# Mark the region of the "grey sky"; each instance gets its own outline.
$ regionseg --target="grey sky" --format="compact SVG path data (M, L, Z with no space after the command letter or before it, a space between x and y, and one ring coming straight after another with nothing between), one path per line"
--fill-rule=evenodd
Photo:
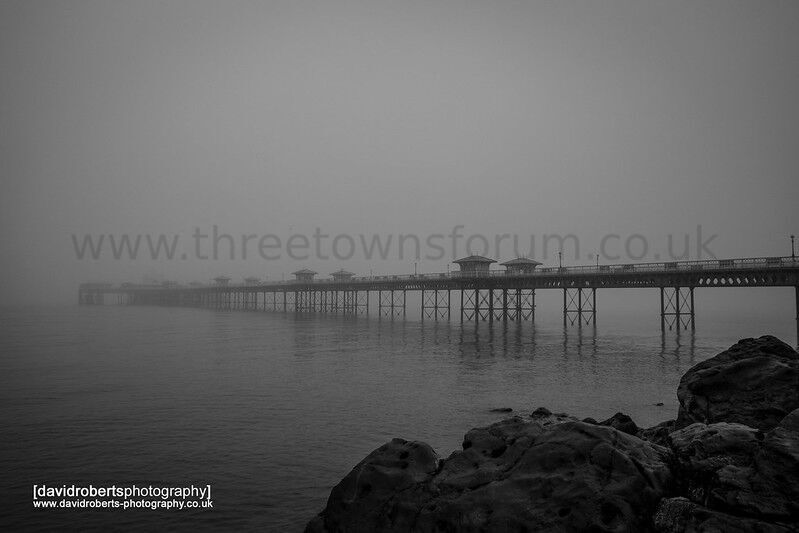
M38 283L34 296L73 302L77 284L90 279L139 280L145 275L188 281L220 274L271 276L308 266L326 273L343 267L362 273L412 270L412 261L268 261L258 258L232 261L77 260L69 235L88 233L180 233L187 241L195 225L207 230L214 224L230 233L311 234L317 226L327 233L442 233L461 223L465 233L577 234L584 248L594 247L604 233L643 234L656 246L669 233L718 233L712 249L719 257L790 254L788 234L799 231L799 3L792 1L667 1L394 2L4 1L0 6L0 152L3 296L6 301L20 301L25 283ZM421 266L428 271L444 271L449 258Z

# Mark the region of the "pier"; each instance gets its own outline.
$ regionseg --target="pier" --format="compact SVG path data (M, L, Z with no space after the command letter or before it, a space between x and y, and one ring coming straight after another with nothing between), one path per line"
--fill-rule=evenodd
M422 320L498 321L534 321L536 313L536 290L561 290L563 294L562 316L564 326L595 325L597 321L597 291L608 288L659 288L660 327L663 332L696 329L695 305L697 289L715 289L739 287L793 287L796 300L797 336L799 340L799 259L792 256L565 267L540 267L540 263L527 259L516 259L502 264L506 270L491 270L492 259L476 255L455 261L462 270L453 272L360 277L340 269L328 278L316 279L317 272L305 269L293 273L296 279L285 281L260 281L256 278L246 278L243 283L230 283L230 278L219 276L210 284L188 284L166 283L154 285L127 283L116 285L100 283L85 283L79 286L78 301L82 306L100 304L182 306L226 310L265 311L288 313L335 313L357 315L375 314L380 317L399 319L406 317L408 291L420 293Z

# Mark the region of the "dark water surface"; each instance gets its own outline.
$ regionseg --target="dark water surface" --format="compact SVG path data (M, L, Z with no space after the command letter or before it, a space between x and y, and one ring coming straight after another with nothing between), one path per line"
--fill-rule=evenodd
M600 327L565 328L554 320L533 325L393 322L361 317L301 316L169 308L103 307L7 308L0 311L0 402L2 467L0 521L6 530L67 528L218 529L299 530L323 506L330 488L369 452L394 436L427 441L444 457L457 447L466 430L504 417L488 410L507 406L524 415L538 406L600 419L622 410L644 427L676 416L676 385L685 370L743 337L772 333L794 344L795 327L791 316L753 320L705 320L695 335L662 335L653 320L605 320ZM30 501L33 484L73 484L213 485L214 510L186 511L34 510Z

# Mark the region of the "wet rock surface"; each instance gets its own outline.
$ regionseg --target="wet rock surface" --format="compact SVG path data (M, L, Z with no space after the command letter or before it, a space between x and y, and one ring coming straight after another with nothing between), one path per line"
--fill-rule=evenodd
M757 339L743 339L724 352L693 367L681 378L677 393L680 406L677 421L677 427L684 427L693 423L735 422L766 431L772 429L789 413L799 406L799 354L791 347L773 336L763 336Z
M619 412L605 421L583 420L540 407L527 416L515 416L465 433L462 449L441 460L427 444L396 439L378 448L357 465L331 492L326 508L308 524L306 532L363 531L614 531L698 532L703 531L799 531L799 405L779 418L778 414L799 402L799 385L790 390L799 355L773 336L742 340L730 349L688 371L680 384L680 418L641 430L630 417ZM744 383L724 383L724 379L743 380L752 375L763 391ZM759 424L745 424L753 417L759 417ZM766 408L772 400L778 407Z
M653 427L639 430L638 434L636 435L645 440L664 446L668 446L668 435L675 430L676 424L676 420L670 420L661 423Z
M776 533L793 532L797 530L789 526L771 523L749 518L745 518L713 510L695 503L682 497L664 498L659 505L654 518L654 524L655 530L661 533L697 533L701 532L736 533L750 533L754 532L767 533Z
M414 509L427 500L427 494L420 488L438 469L438 457L430 446L424 443L394 439L370 454L360 463L332 490L324 513L326 520L317 519L308 525L306 531L376 531L387 530L410 531L413 525Z
M514 417L467 433L461 450L442 461L436 472L430 469L434 461L428 453L416 453L422 459L405 468L398 454L409 451L404 441L372 453L349 474L332 492L326 508L306 531L538 531L551 529L609 531L640 531L648 528L651 516L671 481L666 450L614 429L571 420L544 425L531 418Z
M631 435L637 435L640 430L630 416L619 412L618 412L610 418L597 424L612 427L618 430Z

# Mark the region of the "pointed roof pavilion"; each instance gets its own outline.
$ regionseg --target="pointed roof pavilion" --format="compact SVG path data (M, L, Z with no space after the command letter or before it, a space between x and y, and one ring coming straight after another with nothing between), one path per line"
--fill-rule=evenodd
M459 264L470 263L487 263L489 264L498 262L497 261L483 256L475 255L470 255L470 256L453 261L453 263Z
M317 272L309 269L302 269L292 273L296 278L297 281L312 281Z
M344 281L352 279L355 274L351 272L341 269L337 271L330 274L335 281Z
M532 273L536 267L543 263L527 258L520 257L500 264L506 267L506 272L510 274L517 274Z
M490 264L495 263L497 261L486 257L475 255L470 256L453 261L453 263L458 264L461 272L488 272Z

